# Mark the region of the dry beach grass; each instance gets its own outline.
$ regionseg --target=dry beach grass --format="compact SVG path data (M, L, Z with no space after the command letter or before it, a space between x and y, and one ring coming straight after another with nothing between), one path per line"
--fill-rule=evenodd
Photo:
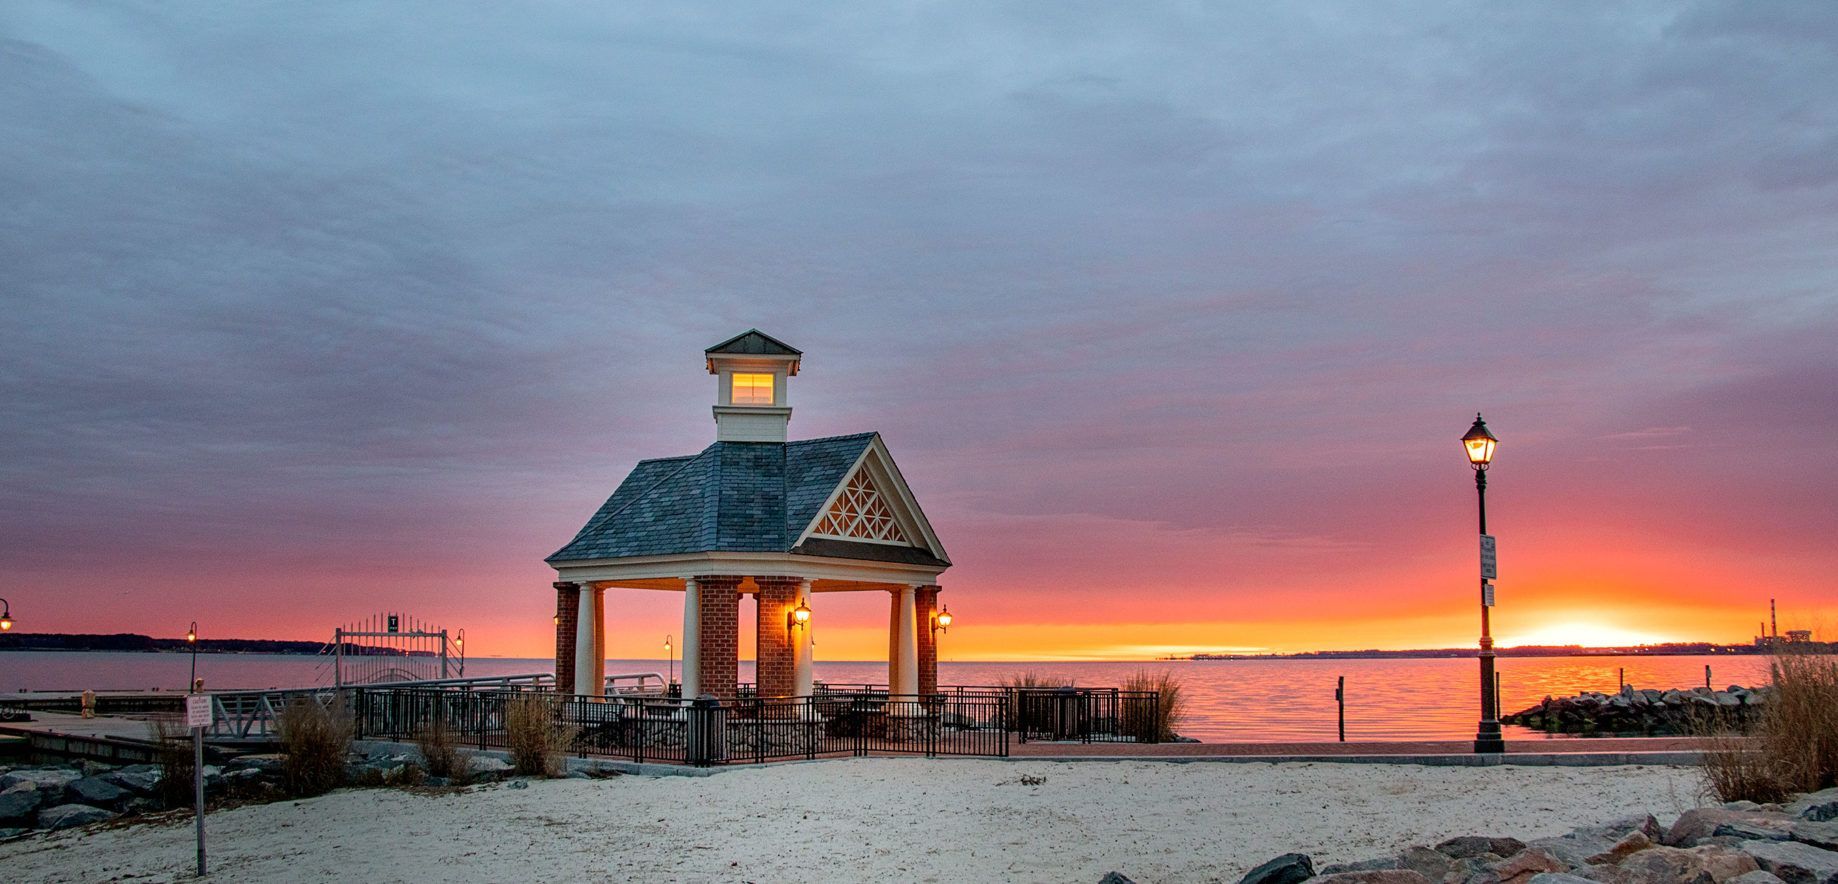
M875 758L724 771L713 776L531 781L523 789L504 782L455 793L344 789L316 799L237 808L211 817L213 878L226 881L617 880L676 881L1094 881L1114 867L1141 881L1234 881L1249 867L1284 851L1301 850L1323 863L1363 859L1461 834L1496 833L1531 839L1644 810L1669 817L1696 791L1695 770L1656 767L1424 767L1412 765L997 761ZM0 845L0 864L14 881L97 881L136 876L182 878L191 860L190 828L177 824L62 834Z

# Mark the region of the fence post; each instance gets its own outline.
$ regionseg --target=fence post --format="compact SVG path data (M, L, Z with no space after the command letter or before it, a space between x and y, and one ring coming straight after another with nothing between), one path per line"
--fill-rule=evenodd
M851 717L853 721L854 738L853 755L859 757L866 755L866 708L865 697L859 694L851 698Z
M1336 691L1338 738L1339 742L1345 742L1345 677L1340 675Z

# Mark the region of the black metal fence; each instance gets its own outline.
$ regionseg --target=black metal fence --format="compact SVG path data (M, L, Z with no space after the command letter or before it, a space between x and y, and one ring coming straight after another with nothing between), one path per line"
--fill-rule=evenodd
M1130 691L1112 688L1017 688L1010 691L1015 731L1020 742L1038 741L1121 742L1156 743L1161 741L1164 729L1160 714L1158 693L1153 691Z
M568 696L544 693L404 688L353 688L352 707L356 737L407 740L439 721L463 743L481 748L509 749L506 713L509 702L544 703L555 727L568 734L575 754L698 766L872 754L1007 756L1011 702L1005 694L965 692L920 696L827 692L803 697L678 700L669 698Z

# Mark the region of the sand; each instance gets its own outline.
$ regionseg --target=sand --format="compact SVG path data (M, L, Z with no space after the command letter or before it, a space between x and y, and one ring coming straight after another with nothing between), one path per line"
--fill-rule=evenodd
M1505 834L1530 839L1643 811L1666 819L1697 802L1695 771L1663 767L1429 767L1405 765L850 759L718 772L715 776L536 781L521 789L502 782L446 795L350 789L314 799L232 809L208 816L213 880L262 882L348 880L373 882L628 881L1002 881L1093 882L1114 868L1142 881L1236 881L1248 867L1288 850L1309 853L1318 864L1369 858L1460 834ZM10 881L170 880L190 876L194 847L188 817L174 822L49 835L0 845L0 878Z

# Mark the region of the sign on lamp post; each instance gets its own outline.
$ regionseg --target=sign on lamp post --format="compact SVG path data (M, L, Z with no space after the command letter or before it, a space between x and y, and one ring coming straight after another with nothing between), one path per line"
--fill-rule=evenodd
M1493 535L1482 534L1480 538L1480 553L1481 577L1485 580L1497 579L1497 563L1496 540Z

